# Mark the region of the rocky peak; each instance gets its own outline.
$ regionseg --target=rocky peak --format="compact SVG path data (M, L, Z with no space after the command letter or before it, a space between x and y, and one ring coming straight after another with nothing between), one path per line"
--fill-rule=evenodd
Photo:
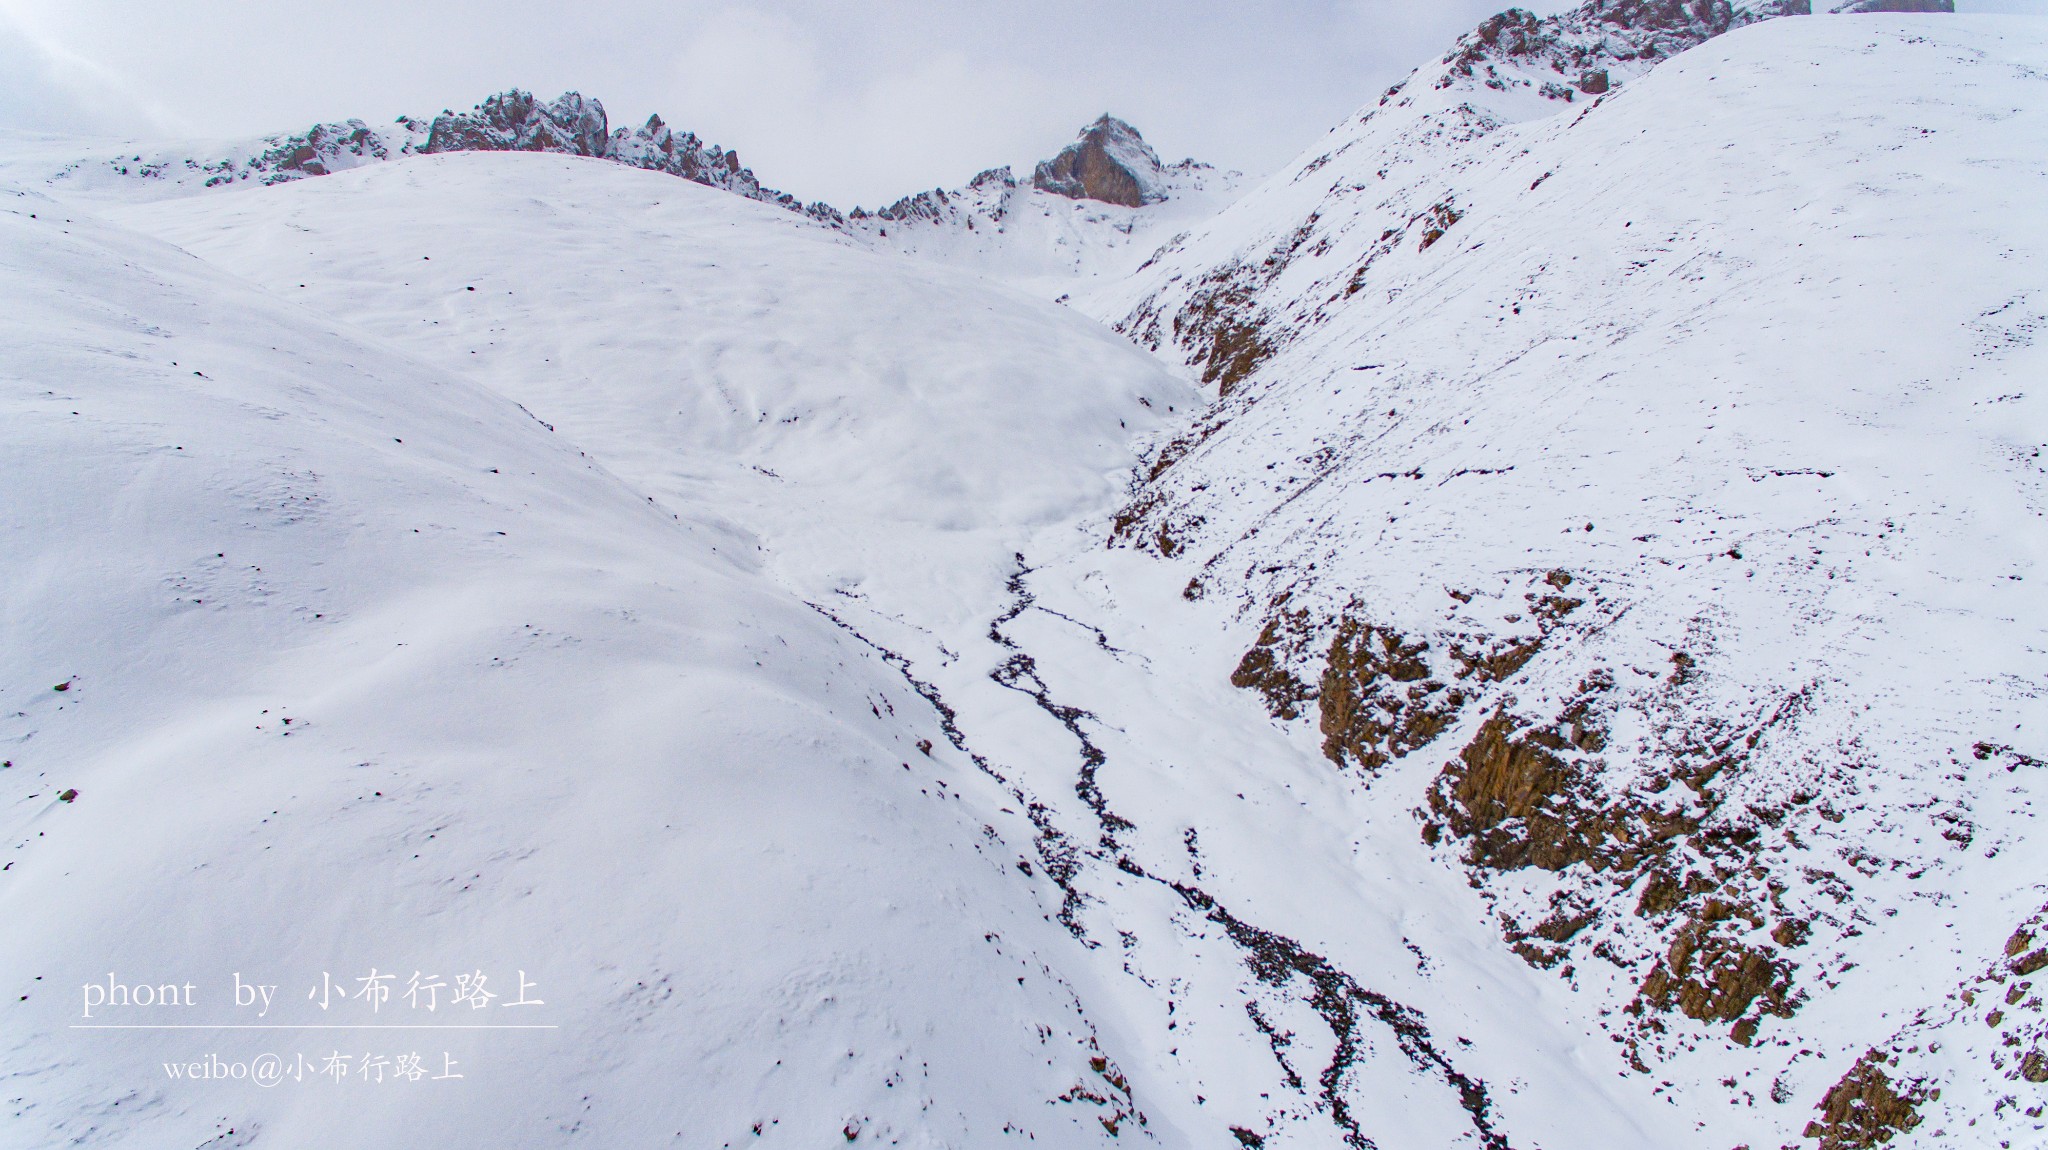
M1089 199L1133 207L1166 199L1162 166L1156 154L1131 125L1105 114L1081 132L1078 139L1053 158L1037 165L1031 182L1035 188L1074 199Z
M607 155L610 136L603 104L570 91L551 102L541 103L530 93L515 89L489 97L469 113L457 114L447 110L433 119L427 143L418 150L425 153L460 151L537 151L599 157Z

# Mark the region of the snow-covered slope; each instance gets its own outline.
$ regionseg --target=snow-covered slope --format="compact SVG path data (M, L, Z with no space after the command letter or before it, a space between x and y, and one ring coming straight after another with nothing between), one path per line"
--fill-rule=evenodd
M1774 20L1711 39L1610 95L1511 126L1464 99L1448 112L1406 115L1400 92L1198 233L1102 307L1175 359L1191 353L1224 397L1160 452L1114 529L1117 542L1170 558L1195 598L1239 613L1245 654L1234 676L1375 799L1379 833L1416 835L1486 891L1500 935L1612 1036L1612 1069L1665 1083L1672 1131L1699 1127L1704 1144L1781 1145L1808 1128L1828 1146L1864 1146L1908 1128L1978 1146L2041 1139L2044 1023L2031 984L2044 893L2032 835L2043 753L2042 448L2048 433L2035 383L2043 368L2048 32L2040 22L1855 16Z
M629 481L502 395L192 258L37 195L9 192L0 219L0 342L5 342L0 679L8 851L0 891L8 1112L0 1144L353 1146L890 1142L972 1144L1000 1131L1048 1145L1105 1143L1133 1108L1118 1065L1119 1023L1083 1013L1091 988L1062 969L1076 949L1040 903L1044 879L1020 873L1034 829L989 779L946 745L943 719L874 650L772 584L751 537L694 491ZM959 424L1002 424L1027 447L1051 430L1098 445L1075 453L1115 475L1114 408L1144 409L1115 388L1060 406L1072 375L1172 389L1145 359L1051 305L1021 305L947 285L958 311L993 312L974 333L1001 379L928 378L886 356L906 335L887 315L811 333L796 354L847 384L869 339L879 377L851 405L943 399ZM806 290L782 213L644 173L549 157L451 156L378 171L399 183L448 170L448 203L468 192L461 166L496 166L514 186L537 165L568 165L709 202L705 230L759 228L753 263L722 278L736 305L697 349L721 367L781 347L783 310ZM676 363L672 397L715 426L672 441L676 468L720 475L771 458L805 481L803 451L852 439L894 453L890 424ZM987 476L1010 459L983 443L936 443L914 474L963 501L905 510L874 484L875 515L956 517L967 499L1003 507ZM88 1008L83 983L193 984L197 1006ZM481 283L440 282L444 304L472 305L526 264L462 267L460 242L430 253ZM900 302L938 294L915 269L867 263L858 282ZM210 1029L220 1023L361 1026L518 1021L549 1030ZM585 233L609 253L663 248L679 264L705 253L645 231ZM1024 516L1105 478L1060 472L1015 497ZM381 972L388 999L308 1000L328 975L353 994ZM266 1017L234 1003L234 979L278 988ZM215 1056L244 1077L193 1082L166 1075ZM448 998L476 971L487 975L488 1010ZM413 975L441 983L438 1012L403 997ZM746 453L755 427L796 441L783 455ZM661 348L664 317L645 309L638 347ZM272 1053L284 1080L253 1085L246 1071ZM179 1030L81 1030L85 1024L182 1024ZM617 324L588 336L599 347L637 338ZM537 212L535 222L575 233L576 218ZM984 450L972 475L953 468L971 446Z
M1134 461L1128 439L1187 408L1195 393L1112 334L1058 306L990 285L975 276L880 254L798 218L684 182L573 157L462 153L409 160L255 194L172 200L112 214L521 402L652 494L685 505L718 506L763 537L774 569L809 596L858 596L878 585L918 586L902 602L936 605L945 595L923 584L979 569L976 612L996 601L1020 531L1061 522L1116 498Z
M1238 1146L1231 1128L1325 1142L1371 1136L1395 1145L1496 1145L1508 1123L1569 1138L1561 1116L1590 1107L1616 1116L1585 1127L1596 1137L1627 1137L1641 1129L1562 1056L1578 1038L1555 1017L1489 1021L1445 989L1476 984L1520 1000L1541 985L1481 929L1391 924L1419 886L1433 900L1461 897L1462 879L1428 869L1418 845L1402 842L1361 899L1346 786L1268 726L1254 701L1229 687L1220 647L1180 657L1190 622L1214 632L1148 570L1098 571L1101 535L1135 461L1125 436L1160 432L1194 397L1148 357L1061 307L992 288L976 277L881 255L761 206L601 163L545 155L430 156L279 189L126 208L119 217L516 400L666 507L714 504L758 535L765 571L874 645L951 724L933 753L997 783L1003 802L988 824L1029 854L1015 873L1066 933L1063 974L1098 1027L1114 1073L1066 1100L1165 1145ZM1415 937L1445 954L1456 983L1433 987L1404 943ZM1299 1071L1271 1057L1273 1026L1302 1030ZM1536 1048L1560 1054L1553 1069L1525 1070L1512 1053ZM1399 1101L1403 1116L1365 1121L1354 1110ZM1270 850L1274 840L1314 844L1293 861ZM1273 801L1297 786L1319 802ZM1232 794L1259 795L1254 815ZM1311 971L1283 978L1272 963Z

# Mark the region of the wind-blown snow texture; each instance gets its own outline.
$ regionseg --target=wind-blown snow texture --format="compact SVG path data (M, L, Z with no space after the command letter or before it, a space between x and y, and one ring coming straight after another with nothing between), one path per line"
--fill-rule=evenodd
M2032 980L2048 965L2048 899L2028 837L2043 753L2039 404L2047 28L2034 21L1870 16L1763 20L1781 8L1599 2L1549 21L1504 14L1208 223L1230 180L1193 164L1160 168L1168 198L1134 207L1074 201L999 173L860 217L792 213L630 160L581 103L416 127L462 145L309 180L143 202L132 177L8 193L5 254L7 603L0 680L10 843L0 913L33 929L1 952L12 1145L765 1144L1471 1147L2033 1145L2041 1136L2048 1042ZM424 1036L471 1075L439 1084L169 1082L164 1060L312 1050L313 1039L230 1032L76 1031L78 984L96 978L358 975L372 963L538 970L556 1031ZM14 177L48 171L42 143L3 161ZM1118 324L1165 365L1075 312Z

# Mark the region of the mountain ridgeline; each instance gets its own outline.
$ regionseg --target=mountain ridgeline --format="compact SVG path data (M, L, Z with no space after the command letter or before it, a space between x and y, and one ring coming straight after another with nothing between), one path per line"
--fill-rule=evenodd
M267 138L262 148L247 150L243 156L136 166L133 174L144 178L175 179L197 172L206 188L244 183L279 184L414 154L523 151L590 157L668 174L827 221L840 219L839 213L823 203L804 205L791 195L764 187L733 151L703 141L692 132L676 133L656 114L637 127L611 129L602 103L570 91L549 102L514 88L489 97L468 112L445 111L428 121L407 116L388 128L374 128L360 120L315 125L303 132Z
M492 95L465 113L446 110L428 120L404 115L389 127L374 127L359 119L316 124L301 132L276 135L210 155L119 155L99 161L105 175L208 189L248 184L275 185L407 156L463 152L535 152L588 157L670 175L795 212L831 226L873 218L903 220L934 214L920 205L949 195L943 190L917 194L873 213L857 208L846 214L823 201L809 203L765 185L741 161L737 152L672 129L657 113L639 126L612 128L602 102L570 91L549 102L517 88ZM1156 203L1171 195L1169 172L1133 126L1106 114L1082 130L1076 142L1037 166L1030 186L1056 196L1133 207ZM1007 167L978 175L974 184L995 180L1016 187ZM76 184L80 173L76 165L61 175ZM1206 167L1187 160L1178 170Z

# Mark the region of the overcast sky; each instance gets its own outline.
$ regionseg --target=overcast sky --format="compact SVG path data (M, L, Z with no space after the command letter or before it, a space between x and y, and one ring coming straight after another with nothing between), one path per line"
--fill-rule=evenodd
M1103 110L1131 120L1169 161L1190 156L1259 174L1277 167L1378 91L1442 49L1506 0L1035 0L1031 3L905 0L582 0L0 0L0 127L234 137L353 117L374 121L468 106L513 85L550 97L570 88L603 101L615 126L658 112L671 124L738 151L764 182L807 199L872 206L925 187L957 185L984 167L1043 159ZM1966 6L2048 11L2047 0L1965 0ZM1570 3L1522 0L1522 6L1549 13Z

